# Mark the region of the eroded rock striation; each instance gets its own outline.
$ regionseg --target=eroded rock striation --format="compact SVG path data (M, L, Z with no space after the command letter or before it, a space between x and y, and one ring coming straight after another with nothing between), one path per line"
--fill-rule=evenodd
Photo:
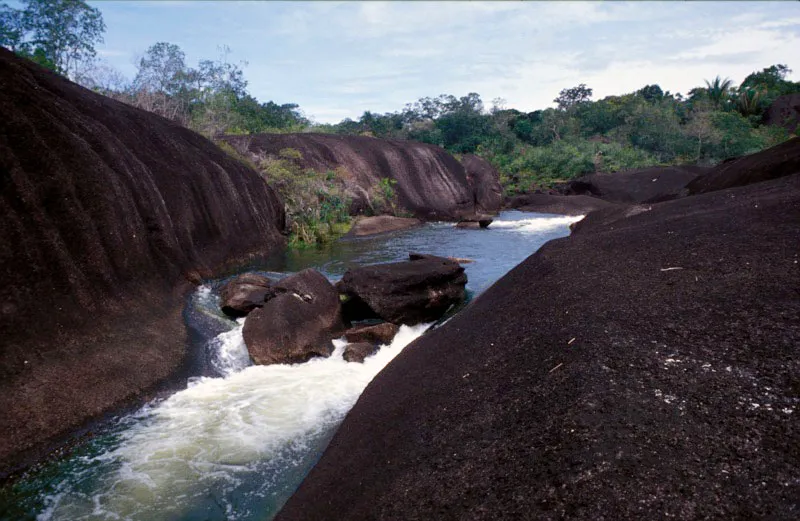
M187 333L181 316L184 296L200 278L215 275L283 247L284 205L262 178L201 136L164 119L88 91L0 47L0 244L0 383L0 474L24 456L120 405L144 399L159 384L187 365Z
M313 470L277 517L280 521L310 519L642 519L665 516L677 519L797 519L800 492L796 469L800 468L800 390L800 267L800 174L656 204L625 215L617 207L592 212L571 237L552 241L492 286L443 326L426 334L405 350L370 383Z
M364 198L384 178L397 180L395 188L401 208L420 218L431 220L456 220L476 213L474 188L468 183L466 170L454 157L439 147L417 142L359 136L343 136L324 134L302 133L298 134L265 134L246 136L232 136L225 139L238 149L246 150L255 155L264 154L278 155L280 151L289 148L300 151L302 166L321 172L333 171L339 168L345 169L350 178L350 195L355 198ZM368 207L365 201L357 207Z

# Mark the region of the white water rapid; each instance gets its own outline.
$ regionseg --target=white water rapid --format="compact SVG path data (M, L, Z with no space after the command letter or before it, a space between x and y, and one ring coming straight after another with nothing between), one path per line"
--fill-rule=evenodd
M293 365L251 366L241 335L243 319L239 325L213 339L210 345L215 351L213 362L226 377L193 379L188 388L161 402L145 408L128 421L133 422L121 433L121 442L115 448L86 459L77 479L66 480L56 493L48 497L46 509L37 517L41 520L85 520L106 519L135 520L202 519L198 505L205 509L223 510L226 519L245 517L249 514L231 499L233 488L245 489L242 494L269 495L269 483L263 483L266 469L273 473L294 472L305 464L299 456L308 453L308 446L324 442L320 438L341 420L373 377L408 344L424 332L430 325L403 326L390 345L383 347L362 364L344 362L342 355L346 341L334 340L336 350L331 357ZM91 492L82 492L84 480L91 481ZM96 475L95 466L101 466L109 470ZM243 502L250 503L253 499L244 497Z

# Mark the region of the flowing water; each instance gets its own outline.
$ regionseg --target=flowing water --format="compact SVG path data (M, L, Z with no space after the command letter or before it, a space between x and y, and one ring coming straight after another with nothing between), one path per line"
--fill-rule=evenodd
M408 344L431 325L403 326L392 342L360 364L343 361L344 340L336 340L332 357L294 365L251 366L241 333L244 320L230 321L219 312L217 290L225 280L208 281L189 298L185 320L208 358L208 375L190 378L185 389L108 423L100 433L59 460L42 464L0 492L0 519L79 520L230 520L269 519L275 514L317 460L343 418L371 379ZM253 268L277 278L313 266L334 281L353 266L406 259L409 251L471 259L466 267L470 295L478 294L550 239L568 235L568 225L579 218L505 211L487 230L461 230L448 223L434 223L415 229L377 237L339 241L321 250L291 251L265 265Z

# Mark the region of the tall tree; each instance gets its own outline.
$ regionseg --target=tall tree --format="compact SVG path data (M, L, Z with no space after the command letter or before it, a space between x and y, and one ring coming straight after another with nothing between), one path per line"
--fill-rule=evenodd
M712 81L705 80L706 85L705 90L707 97L712 103L718 107L721 107L724 103L730 99L731 91L734 82L728 78L721 78L720 76L716 76Z
M105 25L99 10L90 6L83 0L21 0L24 8L14 16L19 17L21 34L16 45L17 50L30 57L38 55L51 63L56 71L73 78L81 63L92 59L96 54L94 45L102 42Z
M558 97L553 100L558 106L559 110L567 110L582 103L588 102L593 94L593 90L587 87L585 83L578 86L561 90Z

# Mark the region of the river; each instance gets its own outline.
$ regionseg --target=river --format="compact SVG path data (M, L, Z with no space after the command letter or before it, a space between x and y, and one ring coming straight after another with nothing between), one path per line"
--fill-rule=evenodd
M195 340L195 349L203 349L208 361L204 374L190 378L185 389L144 406L137 412L109 420L99 433L61 458L38 466L0 491L0 519L77 520L261 520L273 517L320 456L340 422L375 375L430 325L403 326L393 341L360 365L342 360L345 341L335 341L336 349L332 357L295 365L251 366L241 335L243 320L231 321L219 312L217 290L225 280L212 280L199 287L187 300L185 318ZM476 296L547 241L568 235L568 225L580 218L508 211L501 214L487 230L455 229L452 223L430 223L420 228L369 238L341 240L317 250L292 250L256 269L276 278L313 266L334 281L348 269L359 265L406 260L410 251L470 259L466 266L468 294Z

